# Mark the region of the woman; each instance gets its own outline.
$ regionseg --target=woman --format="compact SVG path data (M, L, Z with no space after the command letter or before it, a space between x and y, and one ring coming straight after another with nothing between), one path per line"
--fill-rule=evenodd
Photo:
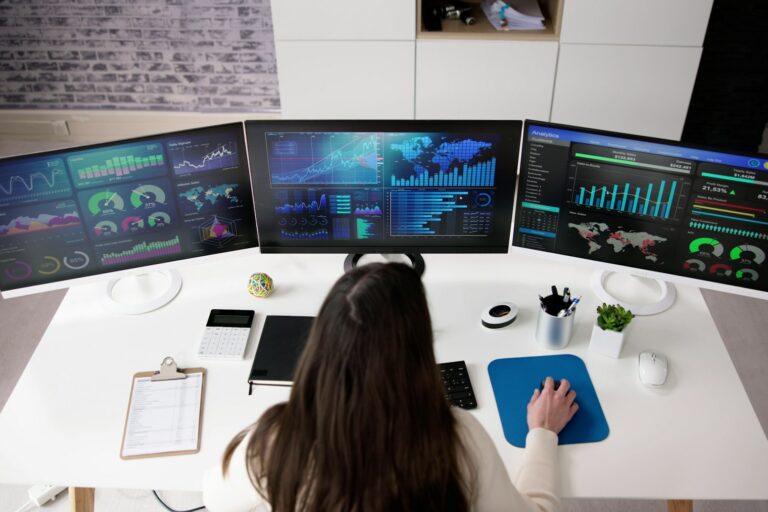
M204 481L204 502L211 512L249 511L266 502L274 512L318 512L554 510L559 506L555 490L557 434L578 410L566 380L555 392L553 380L548 377L543 391L535 390L528 406L529 431L525 458L516 486L512 484L492 440L472 414L447 404L434 356L432 328L423 285L415 272L403 264L373 264L359 267L341 277L328 294L315 321L297 370L289 401L272 407L252 426L237 435L225 451L223 464L210 470Z

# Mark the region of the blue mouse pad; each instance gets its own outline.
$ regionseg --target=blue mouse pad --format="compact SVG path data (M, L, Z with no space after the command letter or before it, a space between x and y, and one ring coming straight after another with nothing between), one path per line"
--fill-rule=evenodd
M517 447L525 447L525 440L528 432L527 419L527 405L534 391L548 375L556 380L567 379L576 393L576 402L579 406L579 410L559 435L559 445L602 441L608 436L609 428L583 359L573 355L544 356L498 359L489 363L488 370L501 420L505 437L510 444Z

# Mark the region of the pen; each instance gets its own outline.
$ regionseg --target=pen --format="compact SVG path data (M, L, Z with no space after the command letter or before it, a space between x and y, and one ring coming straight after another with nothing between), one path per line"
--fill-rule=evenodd
M564 289L563 296L563 302L566 303L570 303L571 300L569 287L565 287Z
M575 311L576 307L576 306L580 301L581 296L576 296L567 308L562 310L558 313L558 317L562 317L569 316Z

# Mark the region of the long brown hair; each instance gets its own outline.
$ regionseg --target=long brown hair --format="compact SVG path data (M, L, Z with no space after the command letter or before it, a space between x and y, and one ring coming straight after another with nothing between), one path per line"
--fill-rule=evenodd
M246 451L249 475L259 493L271 504L273 512L369 512L396 510L409 511L469 511L471 488L465 451L457 433L457 423L447 404L434 357L431 323L424 289L419 277L410 267L400 264L369 264L344 274L334 285L321 307L298 365L289 401L269 408L257 423L234 438L224 453L224 472L237 445L252 432Z

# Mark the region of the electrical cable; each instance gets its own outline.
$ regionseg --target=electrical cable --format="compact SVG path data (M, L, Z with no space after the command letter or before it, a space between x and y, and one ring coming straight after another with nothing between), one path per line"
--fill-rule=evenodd
M14 512L29 512L38 508L50 501L55 499L59 494L66 490L66 487L46 484L38 484L31 487L26 491L29 498L30 499Z
M206 508L205 506L184 510L178 510L174 509L169 506L163 501L155 490L151 490L153 494L158 501L164 508L170 512L194 512L202 510Z
M16 512L28 512L33 510L37 507L33 501L29 500L28 501L15 511Z

